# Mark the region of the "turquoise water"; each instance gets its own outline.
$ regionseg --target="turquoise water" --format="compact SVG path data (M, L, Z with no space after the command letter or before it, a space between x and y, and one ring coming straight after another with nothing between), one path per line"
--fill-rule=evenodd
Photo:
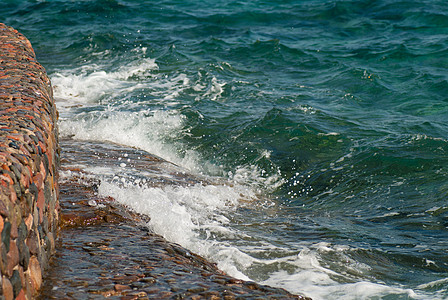
M157 213L174 212L189 224L184 233L171 214L151 226L167 237L219 263L220 267L234 276L281 287L319 299L448 299L448 124L448 5L440 0L400 1L328 1L208 1L186 0L182 1L106 0L15 1L1 0L0 21L16 28L31 40L39 61L45 66L52 80L59 109L61 135L88 140L107 140L141 148L173 162L193 172L231 182L232 190L195 187L191 189L171 188L159 191L140 189L128 177L126 193L145 200L164 199L170 206L158 205ZM112 194L135 209L122 194L124 188L111 181L104 185L103 193ZM243 198L235 204L228 195ZM105 170L95 170L100 178Z

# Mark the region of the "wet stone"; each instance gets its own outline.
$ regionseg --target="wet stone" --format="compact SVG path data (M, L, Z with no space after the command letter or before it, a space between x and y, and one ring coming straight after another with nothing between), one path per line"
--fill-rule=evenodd
M11 277L13 274L13 268L19 264L19 251L15 240L12 240L10 243L10 250L7 254L7 264L6 269L4 274L5 274L9 277Z
M14 299L14 292L13 287L9 279L4 276L3 275L2 282L2 288L3 296L5 300L10 300Z
M120 300L137 300L138 298L138 296L134 295L124 295L126 296L122 296L121 295Z
M130 286L121 284L115 284L114 288L115 290L116 291L121 292L125 290L132 290L132 288Z
M39 253L39 243L37 234L33 231L32 230L26 242L27 247L28 247L31 254L36 255Z
M0 215L3 217L8 217L9 215L9 213L6 205L3 199L0 199Z
M19 226L18 231L18 240L21 241L25 241L25 238L26 240L28 234L28 230L24 220L22 220Z
M138 299L144 299L146 298L147 300L148 296L147 293L142 291L134 293L130 294L138 297Z
M137 281L135 282L130 283L130 286L134 289L140 289L148 285L144 282Z
M49 231L49 224L47 215L45 215L43 216L42 229L44 234L47 234Z
M139 277L134 275L123 276L115 277L114 276L113 280L118 283L122 284L126 284L140 280L139 279Z
M151 277L146 277L142 279L141 278L141 282L143 282L150 285L154 284L158 281L155 278Z
M22 288L22 284L19 272L18 270L14 270L14 271L10 279L11 285L12 283L13 289L14 297L17 297Z
M31 298L32 297L28 297L27 299L27 297L24 290L22 289L16 297L15 300L26 300Z
M46 274L38 299L63 299L67 297L77 299L102 299L106 297L113 299L204 299L270 299L272 295L282 295L280 299L304 299L280 289L268 289L255 283L245 285L243 281L229 276L217 269L216 265L174 243L167 242L164 238L137 225L146 221L143 217L127 210L110 199L99 199L96 192L99 182L88 181L81 170L72 168L73 180L66 180L60 183L60 204L62 208L64 226L60 233L60 240L56 240L56 255L52 261L52 267ZM121 151L123 146L90 144L68 141L61 143L65 150L64 164L68 165L72 162L92 164L95 159L95 153L102 153L101 163L107 163L108 157L115 157L114 161L123 153L127 153L131 159L133 155L144 157L144 153L139 150L126 148L126 152ZM154 160L148 161L135 159L140 164L133 167L150 168L161 162ZM190 180L180 177L185 175L172 175L181 185Z
M48 236L45 235L43 239L43 246L46 254L47 253L51 253L51 242Z
M0 252L1 258L1 262L0 266L1 268L2 274L6 274L7 264L7 260L8 260L7 256L7 252L5 247L0 247L1 254Z
M11 216L10 220L11 222L11 230L10 235L11 239L16 239L18 236L18 227L17 220L20 216L19 217L19 213L13 213ZM14 212L17 212L19 210L18 207L15 207L14 210Z
M19 241L18 243L19 253L19 261L20 265L22 265L24 269L27 269L28 267L29 262L30 258L30 252L28 246L23 241Z
M191 287L187 289L187 292L189 292L194 294L199 293L206 291L207 291L207 288L198 286L193 286L195 287Z
M9 252L10 245L11 231L11 223L9 222L5 222L4 225L1 235L1 239L2 245L4 245L7 252Z
M29 267L30 277L32 286L35 291L39 290L42 284L42 272L41 267L39 262L35 256L32 256L30 260Z
M13 163L13 164L9 166L10 169L14 174L16 178L20 178L21 176L21 167L19 167L19 164L17 164Z

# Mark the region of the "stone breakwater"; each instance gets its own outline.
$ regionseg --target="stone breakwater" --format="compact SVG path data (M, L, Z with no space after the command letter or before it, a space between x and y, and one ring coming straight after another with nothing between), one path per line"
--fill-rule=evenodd
M29 41L21 34L12 28L0 23L0 230L1 234L0 253L1 282L0 293L4 299L30 299L37 295L42 283L42 272L49 266L49 259L55 250L55 238L58 226L59 216L58 189L58 176L59 154L57 128L57 111L53 100L51 84L45 70L36 60L34 51Z

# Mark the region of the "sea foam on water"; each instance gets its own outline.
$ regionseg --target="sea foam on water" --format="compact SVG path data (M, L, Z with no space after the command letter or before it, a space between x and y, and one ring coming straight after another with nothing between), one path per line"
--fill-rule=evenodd
M193 174L220 175L220 179L209 177L211 183L201 183L183 186L169 185L158 187L142 184L141 174L133 173L132 162L123 157L115 168L86 166L86 170L101 180L99 195L113 197L116 201L132 210L151 218L147 226L170 241L175 242L217 263L220 268L232 276L247 280L256 280L265 284L284 288L295 293L304 293L316 299L365 299L391 295L420 299L414 291L356 279L346 273L335 271L321 264L325 260L321 254L329 251L340 254L339 262L348 261L348 257L342 254L350 250L348 246L313 244L298 241L294 244L281 246L264 239L263 231L269 230L268 224L261 225L252 221L249 212L261 215L266 207L277 210L279 203L262 195L282 187L284 180L280 174L265 176L264 171L256 165L239 166L227 173L221 167L203 159L199 153L184 146L180 140L188 131L185 126L185 117L175 107L178 103L176 99L180 92L190 88L216 100L222 93L223 84L211 76L209 89L182 74L169 78L161 74L154 74L158 67L153 59L143 58L113 71L101 70L109 68L94 64L55 73L52 78L61 113L60 126L61 136L79 140L112 142L145 150L178 165ZM367 266L352 260L350 272L359 273L361 278L369 271ZM152 93L153 98L140 97L138 103L131 98L139 93ZM260 154L268 159L272 156L268 150ZM245 226L258 229L246 232Z

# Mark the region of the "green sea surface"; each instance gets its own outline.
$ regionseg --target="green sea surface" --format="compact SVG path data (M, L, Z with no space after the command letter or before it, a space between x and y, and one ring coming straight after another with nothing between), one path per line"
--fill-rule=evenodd
M207 228L198 229L201 235L249 257L251 261L230 258L228 263L244 278L285 288L292 292L302 292L314 299L447 299L448 293L448 4L441 0L396 1L388 0L289 0L282 1L190 0L74 0L20 1L0 0L0 21L17 29L30 39L40 63L44 65L52 79L61 113L61 134L78 138L110 140L146 149L195 172L239 183L254 190L260 204L254 208L243 206L225 214L229 221L224 227L241 234L236 237L207 235ZM208 259L224 259L210 252Z

